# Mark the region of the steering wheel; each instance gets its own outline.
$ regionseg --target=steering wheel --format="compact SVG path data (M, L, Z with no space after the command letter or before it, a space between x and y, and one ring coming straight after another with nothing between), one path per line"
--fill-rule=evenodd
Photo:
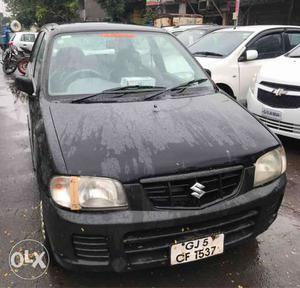
M65 86L68 86L73 82L79 78L83 78L83 74L85 78L86 77L97 78L102 78L102 75L98 72L94 70L90 69L84 69L80 70L77 70L73 72L72 72L67 76L63 82Z

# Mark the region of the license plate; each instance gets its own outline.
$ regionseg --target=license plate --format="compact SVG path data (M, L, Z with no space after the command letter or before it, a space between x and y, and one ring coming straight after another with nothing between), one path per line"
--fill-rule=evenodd
M262 110L262 116L266 117L267 118L279 121L283 120L282 119L282 115L281 111L280 111L273 109L263 107Z
M217 255L224 253L224 234L217 235L200 239L177 244L171 246L171 265L176 265L190 262L197 261Z

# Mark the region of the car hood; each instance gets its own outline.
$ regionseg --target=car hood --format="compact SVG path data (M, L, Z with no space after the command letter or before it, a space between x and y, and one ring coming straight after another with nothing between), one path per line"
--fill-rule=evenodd
M195 57L196 59L201 65L204 69L212 69L217 66L222 62L223 58L215 57Z
M261 79L264 79L260 81L266 81L292 85L300 86L300 80L299 76L300 72L300 58L292 58L284 56L280 57L275 59L269 63L264 65L261 69L259 74Z
M236 103L223 94L219 93L210 95L194 97L142 102L82 104L50 103L50 110L64 159L69 175L103 176L118 179L124 183L132 183L142 178L188 172L240 164L250 165L265 151L278 145L277 139L252 116Z

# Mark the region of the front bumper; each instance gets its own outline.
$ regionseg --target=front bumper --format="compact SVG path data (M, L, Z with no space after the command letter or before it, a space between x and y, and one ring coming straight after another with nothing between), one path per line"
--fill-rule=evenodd
M270 130L276 134L297 139L300 139L300 109L292 109L274 108L264 104L259 101L250 89L249 89L247 97L247 106L248 110L252 113L264 123ZM262 115L263 108L266 108L273 111L277 111L281 113L281 120L274 119L268 118Z
M43 207L44 219L52 251L56 261L65 268L73 270L104 271L112 270L118 272L126 271L143 268L149 268L162 265L170 265L169 255L170 245L176 240L177 242L200 238L217 233L225 233L225 248L256 236L265 231L275 220L282 200L286 183L286 176L285 174L271 184L250 191L237 197L201 210L167 211L123 211L106 213L86 212L76 213L59 208L46 195L43 201Z

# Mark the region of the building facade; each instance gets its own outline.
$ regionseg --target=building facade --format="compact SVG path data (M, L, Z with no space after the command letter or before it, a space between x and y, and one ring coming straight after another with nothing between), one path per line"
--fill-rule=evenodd
M150 0L146 0L146 5L152 7L150 6L154 7L156 6L159 10L160 13L165 14L171 13L172 14L183 14L181 15L188 14L198 14L197 9L198 11L198 6L199 0Z
M283 24L300 25L300 0L240 0L239 25L252 25L275 24ZM220 24L229 25L233 25L233 16L236 0L199 0L199 13L204 15L206 24L210 22Z
M82 21L109 21L109 18L106 12L96 0L80 0L80 17ZM126 10L124 19L122 19L122 22L127 23L143 24L143 19L145 8L146 0L127 0L126 3Z
M128 0L126 7L126 16L122 21L127 23L144 24L144 16L146 7L150 8L158 14L166 14L170 13L179 14L200 14L204 16L204 23L210 23L228 25L233 25L233 16L236 0ZM239 26L240 25L283 24L300 25L300 0L240 0ZM81 10L80 14L83 21L103 21L108 18L105 12L96 0L80 0L81 4Z

